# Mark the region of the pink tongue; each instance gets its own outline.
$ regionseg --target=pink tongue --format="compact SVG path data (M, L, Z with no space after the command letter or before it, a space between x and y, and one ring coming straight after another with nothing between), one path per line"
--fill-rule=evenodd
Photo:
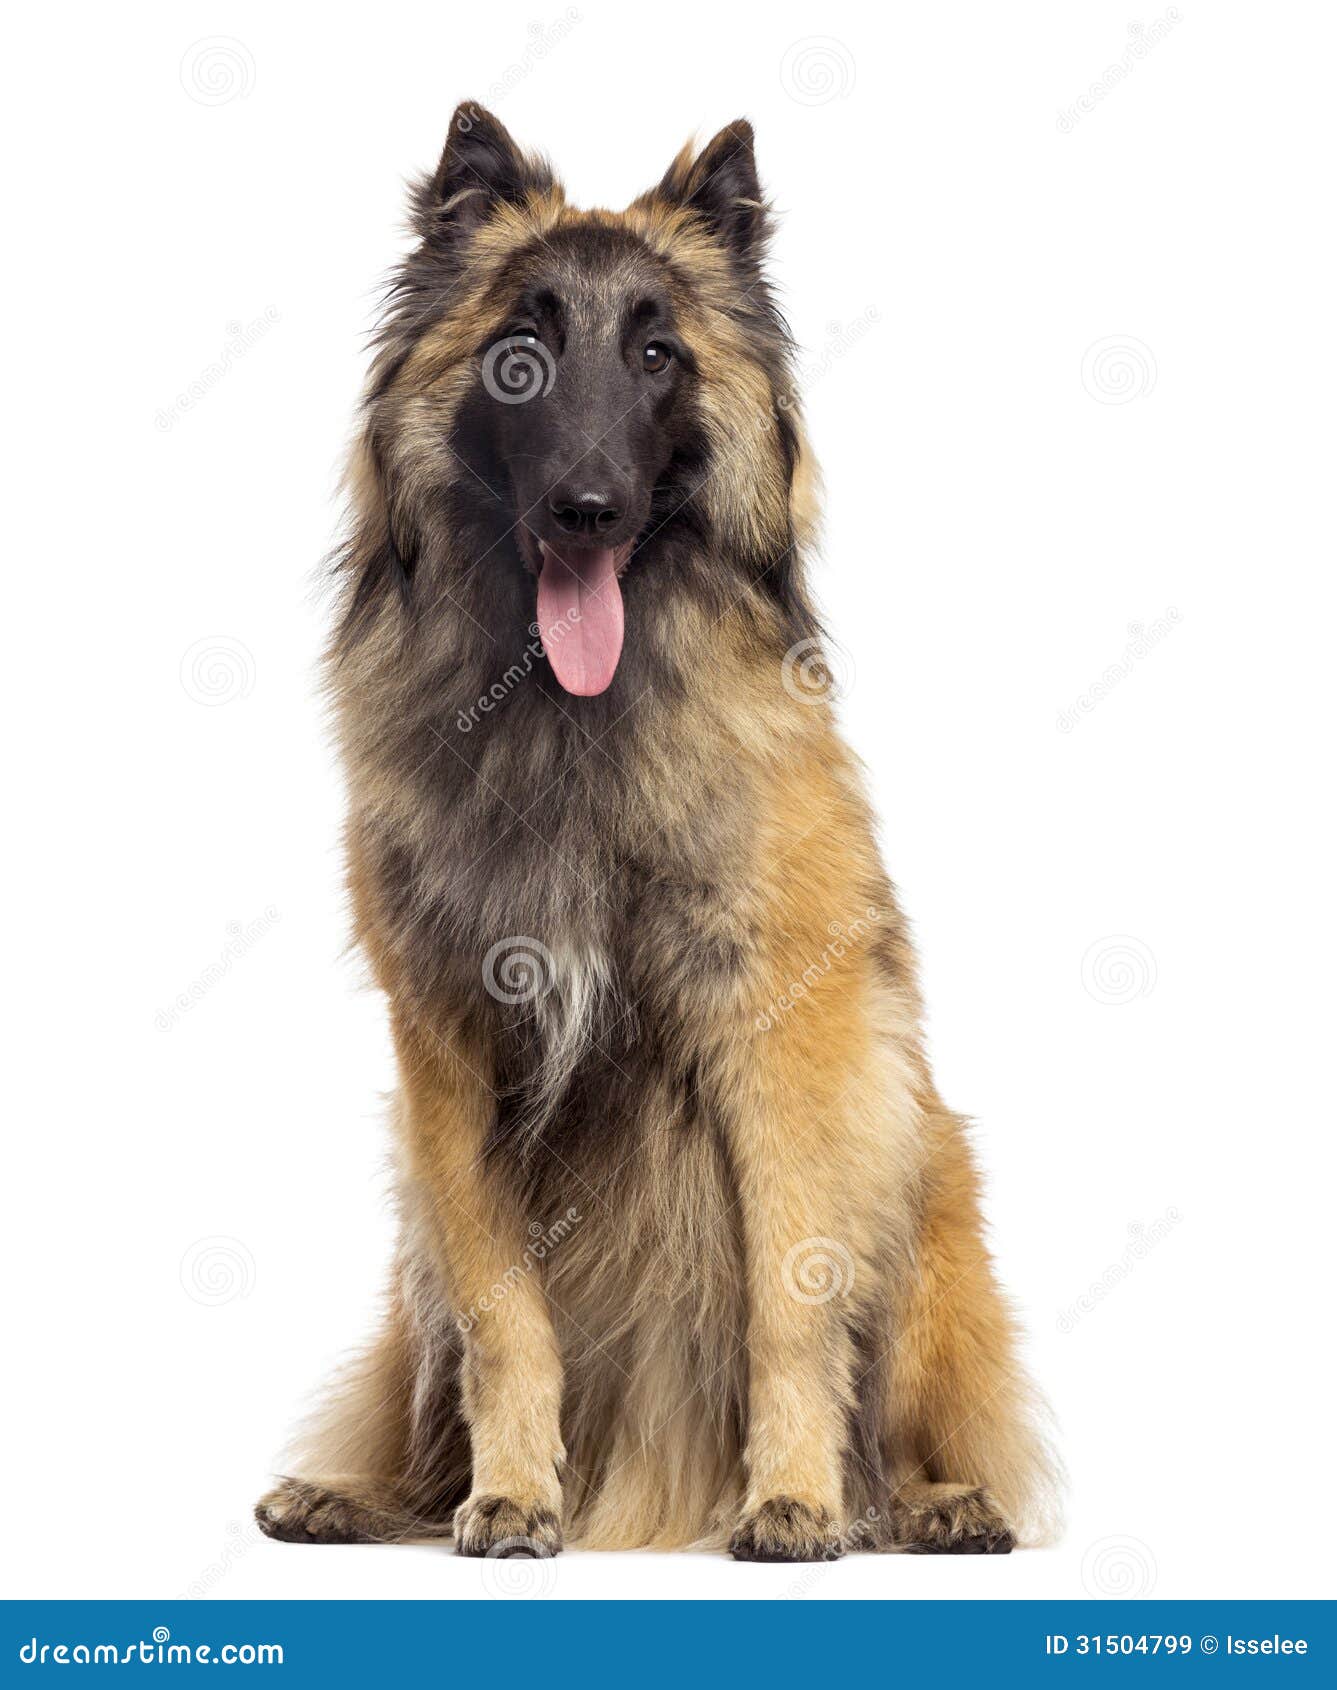
M544 543L537 595L537 616L543 646L556 678L567 692L581 697L601 694L611 683L620 657L624 632L623 602L617 572L631 548L587 547L569 549L564 558Z

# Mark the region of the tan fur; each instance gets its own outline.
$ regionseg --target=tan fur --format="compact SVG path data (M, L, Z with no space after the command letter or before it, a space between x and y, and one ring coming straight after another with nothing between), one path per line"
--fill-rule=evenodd
M822 710L780 702L767 686L769 704L789 718L778 735L743 689L701 753L749 757L769 794L757 851L753 918L764 942L755 975L733 999L692 1005L721 1090L735 1100L739 1131L727 1146L682 1132L670 1108L643 1121L648 1157L609 1176L586 1200L595 1224L575 1233L555 1255L545 1289L529 1278L469 1335L464 1409L473 1434L474 1491L566 1511L567 1541L598 1548L717 1546L780 1495L811 1508L814 1525L797 1547L819 1552L828 1520L841 1532L858 1516L842 1468L844 1426L858 1370L845 1317L889 1307L882 1352L889 1365L883 1438L893 1484L882 1500L893 1531L905 1532L899 1497L920 1480L988 1489L1007 1528L1034 1542L1050 1524L1047 1461L984 1246L964 1125L936 1102L919 1045L917 1001L880 980L866 947L852 946L770 1033L756 1033L757 1013L831 944L831 911L854 912L869 876L880 876L855 775ZM438 1036L400 1032L405 1201L445 1313L466 1310L524 1251L525 1223L477 1161L488 1096L485 1083ZM368 1381L360 1381L308 1469L333 1491L384 1502L404 1433L395 1429L399 1339L394 1325ZM784 1281L785 1256L808 1239L834 1239L849 1256L848 1286L827 1302L797 1302ZM747 1402L747 1433L736 1424L737 1403ZM880 918L895 927L890 889ZM422 1533L411 1520L394 1535Z
M340 1386L294 1458L302 1479L286 1481L261 1504L262 1523L284 1536L367 1538L440 1534L440 1498L469 1476L455 1532L477 1551L522 1536L546 1553L565 1540L593 1548L721 1546L731 1539L760 1554L823 1556L872 1517L882 1547L945 1548L1042 1537L1052 1520L1053 1469L982 1238L976 1178L962 1123L939 1102L923 1055L913 957L876 849L859 775L824 705L792 698L758 643L755 605L740 603L713 620L691 606L669 634L680 660L713 679L689 697L654 701L622 814L607 819L614 853L628 853L653 833L668 860L697 824L700 794L722 781L750 793L755 822L736 870L742 893L716 931L707 905L695 941L707 948L742 928L751 938L744 969L727 983L682 985L670 1008L717 1113L714 1130L687 1129L680 1095L644 1097L635 1155L620 1165L571 1167L569 1231L536 1271L517 1272L537 1225L482 1152L494 1099L488 1052L470 1043L457 1013L402 970L358 841L379 826L416 838L412 795L386 779L357 701L384 666L379 627L340 673L336 698L350 786L350 872L359 938L391 1003L402 1084L395 1113L403 1231L384 1333ZM476 347L497 329L494 283L516 249L575 221L619 221L693 279L677 308L699 362L714 471L706 492L715 525L771 547L816 525L816 470L804 445L791 484L780 471L775 407L793 405L749 358L730 305L737 289L722 253L683 208L651 193L622 214L575 212L557 189L494 215L474 236L469 297L421 342L393 382L399 474L411 478L466 392ZM578 1038L637 1005L612 1004L588 930L577 926L561 947L552 1014L569 1013ZM362 447L349 472L356 523L384 524L382 487ZM435 1406L455 1381L468 1444L451 1453ZM857 1448L849 1424L875 1380L875 1425ZM689 151L673 167L685 181L694 161Z

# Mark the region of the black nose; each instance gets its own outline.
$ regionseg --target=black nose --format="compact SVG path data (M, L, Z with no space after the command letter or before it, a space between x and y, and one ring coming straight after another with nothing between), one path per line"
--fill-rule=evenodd
M623 513L622 502L612 490L580 486L567 483L553 487L548 500L549 508L559 528L567 534L596 537L609 533L618 525Z

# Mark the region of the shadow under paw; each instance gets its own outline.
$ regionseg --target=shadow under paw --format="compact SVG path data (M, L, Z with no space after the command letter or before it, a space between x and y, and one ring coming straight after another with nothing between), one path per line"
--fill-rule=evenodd
M728 1546L735 1560L761 1562L801 1562L834 1561L843 1553L836 1524L825 1511L817 1510L793 1498L782 1496L768 1499L742 1521Z
M505 1496L485 1493L469 1498L455 1514L454 1531L457 1553L472 1557L521 1558L549 1558L559 1553L563 1546L561 1523L556 1511L542 1504L523 1505Z
M293 1543L363 1543L396 1541L417 1523L406 1522L394 1514L311 1482L285 1477L255 1505L255 1518L263 1533L276 1540Z
M890 1520L894 1545L906 1554L1008 1554L1015 1546L1013 1533L997 1509L985 1487L942 1483L905 1484L890 1497Z

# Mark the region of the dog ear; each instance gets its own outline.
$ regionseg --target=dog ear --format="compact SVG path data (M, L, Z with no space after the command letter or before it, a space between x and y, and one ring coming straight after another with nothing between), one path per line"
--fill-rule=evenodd
M524 153L495 114L472 102L463 102L454 113L441 158L431 183L429 198L436 234L447 239L474 231L501 202L521 203L532 193L545 191L555 184L547 164Z
M767 233L767 215L755 162L753 129L748 120L739 118L722 129L694 159L686 148L669 168L658 189L659 196L696 212L716 239L738 260L751 264L761 258Z

